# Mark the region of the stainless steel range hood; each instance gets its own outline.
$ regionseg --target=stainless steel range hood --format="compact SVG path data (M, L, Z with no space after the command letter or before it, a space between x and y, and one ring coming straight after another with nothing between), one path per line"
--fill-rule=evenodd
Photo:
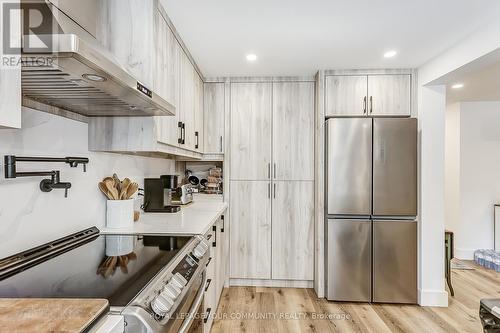
M43 103L90 117L101 116L169 116L175 114L175 107L152 91L151 87L147 87L134 78L127 70L120 66L110 53L100 45L91 33L68 16L56 6L47 0L41 4L47 7L42 11L42 15L52 15L49 21L53 23L46 29L50 34L29 35L25 33L23 37L22 60L22 93L24 97ZM50 43L50 53L44 52L30 46L33 38ZM73 1L73 4L79 5L87 1Z

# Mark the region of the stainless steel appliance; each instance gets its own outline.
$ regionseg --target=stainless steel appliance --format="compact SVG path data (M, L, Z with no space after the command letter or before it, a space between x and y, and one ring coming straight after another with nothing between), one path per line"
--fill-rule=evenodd
M174 203L173 197L177 190L177 186L178 176L174 175L164 175L159 178L146 178L144 181L144 202L141 208L146 212L174 213L180 211L180 206L172 204Z
M42 24L35 29L31 29L31 24L24 24L22 51L22 94L26 98L88 116L169 116L175 114L175 107L129 73L118 62L95 38L98 15L98 1L58 1L46 0L35 3L27 1L20 5L27 6L27 10L36 9L41 15ZM41 41L47 46L40 49L40 43L34 43L35 47L30 47L31 41Z
M193 200L193 188L191 184L183 184L176 189L175 193L173 193L172 198L172 203L177 204L183 205L191 203Z
M189 237L139 234L138 235L100 234L98 229L94 227L13 256L0 260L0 297L102 298L109 299L111 313L123 315L126 323L125 332L140 333L165 332L184 332L193 331L198 328L206 280L206 267L209 258L208 243L201 236Z
M417 297L417 171L417 120L410 118L333 118L326 121L326 145L327 149L326 164L326 214L325 225L327 237L326 246L327 298L331 300L346 301L405 303L417 303Z

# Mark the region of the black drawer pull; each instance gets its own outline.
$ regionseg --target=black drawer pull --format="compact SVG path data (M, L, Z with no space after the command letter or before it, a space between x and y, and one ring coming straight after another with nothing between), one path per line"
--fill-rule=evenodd
M209 319L211 311L211 308L207 308L206 314L204 319L204 323L207 323Z
M207 291L212 281L212 279L207 279L206 287L205 288L205 293Z
M214 231L215 238L213 242L212 241L212 246L215 247L216 247L217 237L217 227L215 225L212 227L213 233Z
M206 265L207 268L210 263L212 259L212 257L209 257L208 261Z

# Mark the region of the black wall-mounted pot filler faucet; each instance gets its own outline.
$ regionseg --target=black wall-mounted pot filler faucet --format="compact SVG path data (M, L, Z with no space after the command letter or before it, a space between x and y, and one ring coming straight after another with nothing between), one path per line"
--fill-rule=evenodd
M68 191L71 186L71 182L60 182L60 170L29 172L17 172L16 166L16 162L60 162L69 164L72 167L76 167L80 164L82 164L84 173L86 170L86 166L89 162L89 158L79 157L66 157L62 158L40 157L20 157L12 155L4 155L5 169L5 178L31 177L44 176L50 176L50 179L43 179L40 183L40 190L44 192L49 192L55 189L64 189L66 198L68 195Z

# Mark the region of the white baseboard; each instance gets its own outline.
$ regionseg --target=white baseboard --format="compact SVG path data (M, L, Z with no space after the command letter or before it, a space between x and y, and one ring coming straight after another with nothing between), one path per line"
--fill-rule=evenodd
M465 260L473 260L474 258L474 251L475 253L476 249L471 249L455 248L454 251L454 257L458 259Z
M420 288L418 292L419 296L418 303L421 306L429 306L444 307L448 307L448 293L443 290L420 290Z
M313 288L313 281L305 280L282 280L260 279L230 279L229 286L244 286L267 287L273 287L294 288Z

